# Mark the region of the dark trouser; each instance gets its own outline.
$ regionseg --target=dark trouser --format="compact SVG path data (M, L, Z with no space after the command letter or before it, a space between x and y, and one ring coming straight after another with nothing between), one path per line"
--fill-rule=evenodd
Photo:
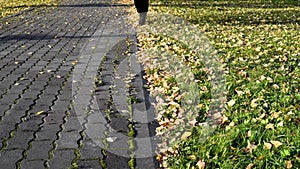
M134 0L135 6L137 10L138 13L147 12L148 12L149 2L149 0Z

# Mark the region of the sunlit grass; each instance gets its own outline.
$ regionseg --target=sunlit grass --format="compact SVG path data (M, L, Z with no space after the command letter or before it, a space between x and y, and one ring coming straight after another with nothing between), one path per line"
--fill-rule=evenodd
M152 0L151 11L172 14L183 18L199 26L199 31L203 32L210 40L212 44L218 52L219 57L226 67L226 82L227 102L223 116L223 120L213 135L204 143L200 143L201 137L201 127L195 127L189 139L183 140L175 147L158 157L167 168L200 168L205 162L206 168L248 168L300 168L300 84L300 25L300 12L299 1L258 1L228 1L220 0L216 1L158 0ZM150 41L144 36L139 38L141 46L145 48L166 48L163 50L170 50L169 38L156 38L163 35L150 35ZM150 89L155 90L156 87L164 87L167 94L172 95L172 92L168 93L168 87L163 85L171 76L166 76L156 68L149 71L150 83ZM179 50L174 52L180 56L180 52L187 59L188 51ZM157 113L161 118L166 116L166 111L162 111ZM194 57L187 62L198 62ZM199 72L193 68L194 73ZM153 79L156 75L157 79Z
M52 5L57 5L57 4L62 1L56 0L0 0L0 18L16 13L34 6L49 5L54 6Z

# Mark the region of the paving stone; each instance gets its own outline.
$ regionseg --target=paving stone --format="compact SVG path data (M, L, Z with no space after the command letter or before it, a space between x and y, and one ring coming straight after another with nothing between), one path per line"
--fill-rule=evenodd
M23 131L33 131L33 132L37 130L39 127L40 123L42 123L42 115L36 115L38 116L33 116L26 119L27 120L23 122L19 125L19 129Z
M11 131L16 128L15 127L14 125L16 124L5 123L1 122L3 123L0 123L0 129L1 127L0 134L0 142L1 142L5 139L9 137L10 133L9 135L10 131Z
M21 130L17 130L14 134L12 138L8 140L6 149L11 150L15 149L24 150L29 147L28 143L30 140L34 138L33 132L25 132Z
M102 153L101 153L103 146L98 144L99 142L94 141L90 139L91 140L83 140L83 146L80 150L80 158L85 160L88 159L102 159L103 157ZM99 139L98 141L100 141Z
M26 159L29 160L43 160L48 159L49 155L49 152L53 147L52 141L34 141L32 142L31 143L31 148L27 151L27 155Z
M57 149L73 149L71 148L75 149L79 147L78 143L77 143L78 141L81 137L79 133L79 131L68 131L64 132L64 131L60 133L60 136L56 143L57 145Z
M72 165L72 160L76 157L74 151L75 150L58 150L53 152L53 157L49 162L49 168L53 169L64 168L70 168Z
M78 169L94 169L101 168L101 166L99 160L80 160L78 163Z
M111 150L116 149L129 154L127 141L128 123L126 118L120 118L116 110L109 125L104 117L106 109L111 105L106 101L111 97L110 86L114 84L114 67L119 62L115 62L117 42L122 39L128 37L121 35L128 29L111 20L116 20L125 13L121 11L123 7L104 5L97 5L103 3L110 3L110 0L97 0L92 2L88 0L68 0L63 8L54 8L50 7L44 8L36 7L22 12L22 14L5 18L0 22L5 21L9 22L0 31L0 82L0 110L5 110L0 112L0 146L2 147L3 140L7 138L12 130L14 135L8 140L6 150L0 150L0 168L16 168L16 163L18 159L22 168L45 168L48 164L48 168L72 168L72 161L76 158L75 149L79 150L81 158L78 162L78 168L101 168L98 161L103 157L101 151L103 147L102 138L110 136L125 137L125 140L118 140L109 144ZM109 168L129 168L127 163L129 159L118 155L119 151L114 154L108 152L108 156L105 160ZM105 85L98 88L94 96L94 79L102 57L107 49L111 49L103 66L102 78ZM120 72L129 71L128 62L117 66ZM75 68L84 73L73 79L72 75ZM56 145L52 159L47 159L55 141ZM126 89L124 83L116 83L120 90ZM127 50L127 46L123 44L118 50ZM75 92L74 89L78 90L76 98L72 101ZM27 156L27 159L22 159L23 150ZM80 54L88 58L80 61ZM120 55L119 65L125 57ZM97 99L97 103L92 101L93 96ZM82 83L72 83L74 79ZM20 117L25 117L19 125ZM126 97L122 97L122 102L126 101ZM38 111L45 111L37 116ZM74 61L78 61L77 65L73 65ZM79 148L79 140L83 145ZM108 130L114 131L107 135ZM19 85L14 86L17 81ZM57 75L62 76L57 79ZM21 76L25 80L20 80ZM4 159L3 154L6 154Z
M119 156L113 153L107 152L108 155L106 159L105 158L106 165L107 163L107 168L112 169L116 168L129 169L129 168L128 164L127 164L130 159L131 158L120 156Z
M49 125L56 124L62 124L64 122L65 112L64 110L53 110L47 113L49 114L44 118L44 123Z
M21 161L20 167L23 169L40 169L45 168L44 163L46 162L43 160L26 160L22 162Z
M41 141L46 140L44 141L48 140L51 141L55 141L57 138L58 137L57 134L61 129L59 125L60 124L54 125L55 124L51 125L46 125L48 124L44 125L43 126L36 134L36 140Z
M0 159L1 169L11 169L16 168L16 164L18 160L22 159L22 154L23 150L2 150L0 153Z

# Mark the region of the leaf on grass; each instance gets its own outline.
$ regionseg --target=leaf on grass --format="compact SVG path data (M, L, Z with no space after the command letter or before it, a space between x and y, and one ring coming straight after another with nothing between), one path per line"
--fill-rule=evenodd
M195 155L191 155L190 154L189 159L194 160L198 159L197 158Z
M254 99L251 101L251 105L250 106L254 108L258 106L258 104L256 102L260 99Z
M252 143L251 144L249 140L247 140L247 146L245 150L245 152L250 153L254 152L252 151L255 150L257 147L257 145L256 145Z
M277 148L283 144L284 143L279 142L281 141L276 141L272 140L274 141L270 141L273 145L276 149Z
M282 121L278 123L277 126L278 127L283 127L283 121Z
M229 122L229 120L227 116L225 115L222 116L222 120L221 124L223 124Z
M244 92L242 91L235 90L239 97L240 96L244 94Z
M197 165L198 169L204 169L206 164L205 163L204 161L200 160L199 160L196 165Z
M189 136L191 136L192 133L190 132L185 132L181 137L182 140L186 140Z
M287 169L291 169L293 165L292 166L292 162L293 161L289 160L287 161L286 162L286 167Z
M272 144L267 142L264 143L264 148L270 150L272 148Z
M274 130L274 124L272 123L270 123L265 126L266 129L270 129Z
M272 87L275 89L279 89L280 88L277 84L273 84Z
M255 164L251 163L244 169L252 169L252 168L254 165Z
M252 133L251 130L249 130L246 135L247 137L251 137Z
M262 156L257 157L257 160L262 160L266 157L264 155L260 155Z
M235 104L235 100L231 99L233 100L231 100L227 103L229 107L231 107Z

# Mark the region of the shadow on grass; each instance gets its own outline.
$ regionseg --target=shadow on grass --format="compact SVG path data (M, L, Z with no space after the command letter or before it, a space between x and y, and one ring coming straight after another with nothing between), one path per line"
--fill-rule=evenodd
M272 0L271 2L261 1L244 1L238 0L234 1L222 0L205 0L201 1L197 0L179 0L175 1L171 0L160 0L157 4L155 0L154 3L150 6L163 7L161 6L172 7L183 7L187 8L216 7L231 8L229 7L236 8L278 8L295 7L300 6L300 1L298 0Z
M152 6L157 7L168 7L177 8L184 8L185 12L178 15L181 17L186 17L186 19L195 24L209 24L213 25L217 24L226 25L250 25L273 24L296 24L300 22L300 9L292 8L287 8L287 6L292 7L298 7L300 1L288 1L288 3L282 3L276 2L272 3L260 2L248 2L246 1L242 2L236 1L232 2L226 1L189 1L183 0L174 2L169 0L166 0L161 3L152 5ZM249 8L255 8L252 10Z

